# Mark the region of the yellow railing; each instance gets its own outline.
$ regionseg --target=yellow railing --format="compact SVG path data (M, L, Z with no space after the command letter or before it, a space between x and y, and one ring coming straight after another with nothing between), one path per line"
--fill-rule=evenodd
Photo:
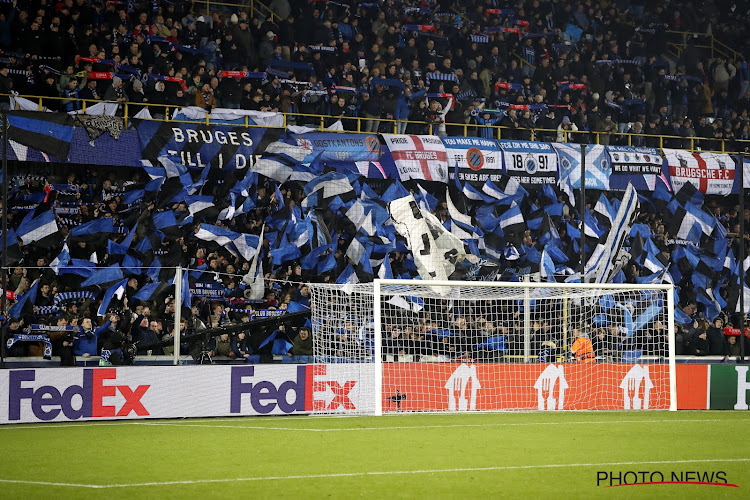
M727 141L722 139L625 133L608 133L592 131L568 131L553 129L511 129L507 127L462 123L428 124L424 122L403 120L293 113L279 113L283 118L282 127L303 123L323 129L337 120L341 120L346 132L363 133L399 133L399 124L409 133L438 135L443 124L452 135L492 137L498 139L535 140L546 142L584 142L592 144L601 144L640 145L640 139L651 147L683 149L694 152L736 153L750 150L750 140ZM170 118L173 113L184 106L165 105L149 103L127 103L121 103L126 128L129 120L134 116L133 110L148 107L152 116L157 113L164 116L153 120L180 123L195 123L199 120L177 120ZM19 96L37 103L38 110L44 110L44 102L59 101L62 106L73 101L80 102L83 113L91 105L107 101L95 100L73 100L61 97ZM250 123L250 117L244 116L244 123L232 123L236 126L274 128ZM206 125L227 123L212 121L207 113L205 119L200 121ZM562 141L557 140L560 132ZM0 94L4 98L9 94ZM493 130L490 135L486 130ZM412 129L419 128L418 132Z
M250 9L250 18L254 17L256 14L264 18L268 18L270 16L272 22L276 23L282 21L281 17L273 11L264 3L258 0L249 0L249 5L238 2L222 2L210 0L193 0L194 4L200 4L205 5L206 11L210 13L212 10L218 10L222 8L233 10L246 9Z
M674 38L668 42L668 48L673 56L679 58L684 50L687 46L687 40L694 37L698 42L694 44L694 47L708 50L711 58L714 58L720 55L726 58L732 58L736 61L742 58L741 53L715 38L712 34L671 30L665 31Z

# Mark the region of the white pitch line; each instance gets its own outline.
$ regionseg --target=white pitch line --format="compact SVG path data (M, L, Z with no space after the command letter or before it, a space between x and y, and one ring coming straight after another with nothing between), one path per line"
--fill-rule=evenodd
M580 424L593 425L655 423L669 424L674 423L733 422L750 422L750 420L704 419L671 419L649 420L614 420L592 421L548 422L517 422L473 424L455 424L416 426L396 426L340 428L328 429L255 425L218 425L211 422L241 422L246 420L241 416L225 419L218 419L198 420L208 422L204 424L194 423L194 419L182 420L158 421L124 420L115 422L111 421L84 421L77 423L56 423L9 425L0 425L0 430L49 429L53 430L61 428L74 427L137 425L187 427L247 429L288 431L330 432L376 430L400 430L411 429L440 428L501 427L563 425L576 425Z
M299 429L284 427L258 426L242 426L222 425L200 424L193 424L185 423L185 424L165 422L131 422L132 425L154 426L177 427L190 427L213 428L226 428L239 429L262 430L268 430L285 431L296 430L320 432L326 431L328 429L317 429L313 428Z
M615 466L632 465L654 465L700 463L717 463L750 462L750 458L727 458L725 459L707 459L660 461L634 461L591 463L552 464L505 466L453 468L445 469L400 470L388 471L371 471L343 473L275 476L245 477L237 478L222 478L191 480L148 482L136 483L89 484L0 479L0 483L72 487L94 489L130 488L154 486L189 485L217 483L265 481L272 481L302 479L314 479L400 475L434 474L443 473L482 472L538 469Z
M290 427L276 427L233 425L219 425L208 423L202 424L171 422L130 422L134 425L143 425L179 427L250 429L311 432L331 432L393 430L457 428L488 427L544 426L553 425L592 425L658 423L712 422L728 422L722 419L675 419L673 420L620 420L598 421L550 422L489 423L483 424L451 424L439 425L405 426L359 427L326 429L316 428Z

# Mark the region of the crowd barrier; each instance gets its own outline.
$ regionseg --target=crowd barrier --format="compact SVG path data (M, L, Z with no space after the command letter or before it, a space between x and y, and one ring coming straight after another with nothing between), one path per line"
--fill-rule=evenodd
M293 127L287 130L264 127L244 127L228 124L207 125L202 122L165 122L135 119L128 130L119 117L69 118L48 113L10 112L9 117L9 138L8 159L13 160L139 167L165 165L165 161L194 169L213 168L232 170L249 168L283 183L287 178L278 177L278 166L258 162L267 151L271 156L283 153L297 163L316 166L322 171L323 164L334 166L340 171L357 173L368 178L448 182L453 179L482 189L486 181L499 182L501 173L509 175L527 189L559 182L563 189L580 187L581 145L469 137L443 137L407 134L361 134L329 131L317 132L312 127ZM667 189L677 191L687 182L705 194L726 195L739 192L735 174L737 158L725 153L693 152L668 148L650 148L608 145L585 145L586 187L601 190L625 190L630 183L639 191L655 191L659 177ZM54 130L56 137L35 132L35 130ZM274 120L267 116L254 116L259 120ZM179 112L189 115L193 108Z
M231 109L215 109L210 112L194 107L184 108L179 106L145 103L118 103L95 100L70 99L27 95L0 94L0 96L14 99L12 109L31 111L48 111L44 103L78 101L78 113L86 115L122 115L125 129L134 118L177 123L192 123L197 121L207 125L230 123L239 127L267 127L284 128L301 124L314 127L320 130L329 129L359 133L367 133L367 122L375 122L377 130L382 133L395 133L406 128L423 128L425 134L437 134L445 128L463 136L478 136L499 139L512 139L520 135L532 141L561 136L562 142L581 142L604 145L614 143L630 146L639 146L645 143L657 148L670 147L679 142L679 147L692 152L700 151L707 152L734 153L750 149L750 140L737 139L732 141L710 138L639 134L634 133L586 131L573 132L564 130L536 128L530 129L521 128L513 129L504 126L463 123L428 124L414 121L350 116L338 117L327 115L295 113L258 113L274 119L256 122L250 112ZM190 108L188 114L182 111Z

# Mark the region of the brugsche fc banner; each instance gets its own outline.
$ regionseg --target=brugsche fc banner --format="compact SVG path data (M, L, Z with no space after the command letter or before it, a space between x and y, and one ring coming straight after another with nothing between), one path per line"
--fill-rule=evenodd
M691 183L701 192L705 194L727 195L731 193L734 185L735 167L735 162L728 154L714 153L691 153L683 150L663 149L664 161L668 164L672 185L675 192L679 191L685 183Z

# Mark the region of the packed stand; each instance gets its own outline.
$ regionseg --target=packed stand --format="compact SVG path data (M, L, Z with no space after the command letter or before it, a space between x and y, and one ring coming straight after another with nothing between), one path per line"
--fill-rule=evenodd
M361 131L464 135L464 127L447 124L469 125L467 135L497 136L487 125L507 127L502 138L531 139L531 129L545 129L533 138L546 141L595 142L606 144L627 144L631 133L631 145L661 146L658 135L669 135L663 147L721 150L721 139L728 151L744 150L749 137L750 75L746 61L709 56L692 37L678 61L665 60L671 30L712 30L745 51L745 24L735 21L748 3L622 0L603 7L592 1L474 1L334 2L273 0L269 4L282 20L250 16L245 8L204 11L188 2L96 2L65 0L52 6L38 1L7 4L0 18L0 46L5 52L0 79L0 92L67 99L43 101L50 110L75 111L83 105L74 99L101 99L129 103L128 112L135 116L146 103L185 107L245 109L331 116L327 126L340 119L345 130L357 130L356 117L363 118ZM315 117L298 117L297 124L319 123ZM152 108L151 116L163 119L164 110Z
M310 200L304 181L277 183L253 172L205 170L200 192L214 200L213 206L193 208L191 196L176 202L179 178L160 179L158 191L146 190L155 181L140 169L103 171L70 167L50 169L47 175L16 174L12 179L10 194L7 289L13 304L8 313L5 341L19 333L50 336L52 345L34 337L10 346L9 355L61 355L64 364L74 363L76 356L126 357L118 343L135 342L133 355L172 354L175 307L181 307L181 333L193 339L180 350L199 359L204 354L257 362L280 356L287 362L309 362L312 351L310 332L301 332L307 321L279 321L206 339L199 332L218 327L228 327L281 314L309 310L311 297L308 282L349 284L354 273L361 283L377 277L360 264L376 257L375 250L358 260L353 241L362 239L348 209L365 191L373 196L373 210L386 211L384 200L408 194L399 181L379 182L368 188L363 177L360 196L352 186L348 193L301 211ZM730 356L739 354L738 328L741 318L733 313L737 299L735 254L739 256L738 209L725 197L704 198L699 193L685 189L671 199L685 203L690 197L714 215L729 240L704 239L698 265L686 250L698 247L674 238L675 226L658 196L642 198L641 209L626 244L632 259L616 276L621 283L648 283L670 271L679 290L677 318L677 354ZM426 360L502 360L490 339L505 335L508 355L517 355L522 324L518 304L512 304L502 319L478 308L456 315L439 302L425 306L410 330L386 328L385 354ZM474 264L457 265L451 279L517 279L522 274L540 272L539 256L554 233L559 257L572 272L579 264L579 217L563 193L549 187L527 193L521 202L527 220L503 239L500 258L481 253ZM572 325L615 358L619 341L650 346L647 355L663 355L664 322L626 340L613 324ZM369 351L361 323L343 324L328 341L327 356L360 359ZM391 238L379 238L387 268L393 277L414 278L419 276L412 256L394 231ZM532 313L534 354L549 360L560 354L561 340L544 332L562 330L549 314ZM607 221L601 205L622 195L591 191L587 226L598 232ZM441 222L451 218L444 198L437 199L426 193L417 196ZM448 339L436 332L432 311L437 311L453 333L465 333ZM177 265L184 269L181 304L175 304L173 280ZM708 300L705 289L697 287L699 271L719 299ZM248 190L227 219L231 193ZM56 230L45 231L35 224L51 213ZM299 227L308 224L307 238L300 239ZM531 223L537 216L545 219L539 226ZM406 184L417 194L422 186Z

